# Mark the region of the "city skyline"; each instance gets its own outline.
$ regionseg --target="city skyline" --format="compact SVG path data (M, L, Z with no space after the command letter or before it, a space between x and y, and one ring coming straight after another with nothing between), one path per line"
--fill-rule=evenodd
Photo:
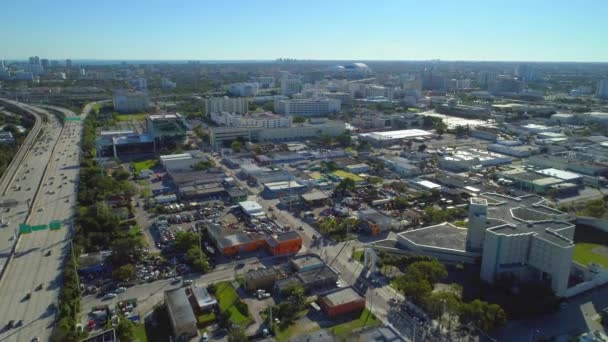
M602 43L606 32L601 27L602 14L608 9L607 3L585 1L572 8L572 3L564 1L537 1L532 4L517 1L489 6L483 1L468 1L455 4L447 1L437 1L431 6L411 1L386 1L380 6L359 2L336 1L329 3L313 1L304 5L267 1L252 3L236 1L229 4L213 2L182 1L177 4L155 1L122 3L115 1L82 4L72 0L50 3L36 0L25 3L14 3L6 7L11 13L28 13L29 22L25 31L23 17L17 15L5 17L0 26L5 35L0 59L21 60L36 54L50 59L125 60L234 60L273 60L277 58L290 58L316 60L417 60L526 61L607 62L608 46Z

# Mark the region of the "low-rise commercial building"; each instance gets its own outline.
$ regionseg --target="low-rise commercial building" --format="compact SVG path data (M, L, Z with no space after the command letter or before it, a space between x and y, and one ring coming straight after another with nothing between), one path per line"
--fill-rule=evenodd
M477 149L460 149L452 152L452 153L441 156L439 160L439 166L443 169L457 172L466 171L476 166L486 167L489 166L495 166L509 164L513 161L511 158L507 156Z
M418 175L422 172L417 166L413 165L406 159L401 157L393 156L385 156L385 157L378 158L384 162L386 168L399 175L403 177L413 177Z
M189 300L183 288L166 291L164 293L165 302L167 306L170 324L173 334L177 340L187 340L198 335L197 320Z
M404 130L390 131L375 132L365 133L359 134L359 139L363 141L367 141L374 146L379 147L386 147L398 144L405 140L419 138L428 138L432 136L432 133L419 129L408 129Z
M351 287L345 287L320 296L318 301L319 305L328 317L332 318L336 318L340 316L350 314L356 312L360 312L365 309L366 304L366 300Z

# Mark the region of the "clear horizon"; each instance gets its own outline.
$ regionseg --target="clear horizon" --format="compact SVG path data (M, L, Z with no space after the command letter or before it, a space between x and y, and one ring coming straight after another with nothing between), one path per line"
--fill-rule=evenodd
M4 5L5 13L25 13L29 15L6 15L0 23L3 39L0 60L23 60L30 56L53 59L112 61L272 61L279 58L319 61L346 60L379 61L426 61L430 60L488 62L608 62L608 45L605 41L608 31L603 24L604 16L608 11L608 2L584 0L579 2L538 0L533 2L518 0L488 5L488 1L474 0L456 2L445 0L434 1L432 6L418 1L385 0L381 4L359 1L308 1L305 5L267 0L252 2L236 0L229 3L189 0L171 2L152 0L85 2L70 0L54 1L31 0Z

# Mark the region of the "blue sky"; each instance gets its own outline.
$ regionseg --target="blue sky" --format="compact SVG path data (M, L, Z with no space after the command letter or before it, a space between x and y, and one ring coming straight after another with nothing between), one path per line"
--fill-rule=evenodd
M281 57L304 59L396 60L442 59L448 60L591 61L608 61L608 1L604 0L425 0L376 0L372 1L314 0L213 0L3 0L0 5L0 59L18 59L33 55L49 58L100 59L196 59L204 60L234 59L273 59Z

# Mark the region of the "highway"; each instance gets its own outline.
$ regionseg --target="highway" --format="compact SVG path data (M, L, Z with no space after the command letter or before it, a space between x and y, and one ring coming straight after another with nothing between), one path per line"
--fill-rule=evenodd
M30 225L47 225L54 220L59 220L63 227L58 230L46 229L25 234L20 234L14 256L8 265L0 282L0 317L0 341L29 341L36 337L44 341L48 340L54 326L58 293L62 283L62 273L68 251L71 221L76 203L76 186L78 180L80 151L79 144L82 132L82 124L78 122L70 122L62 126L53 115L38 107L12 102L28 110L48 114L49 122L43 125L44 135L20 164L15 179L11 182L5 198L13 198L21 202L18 206L11 208L6 218L10 221L9 227L2 229L0 236L3 244L13 234L19 223L25 222ZM22 326L10 329L6 328L7 323L12 320L16 323L22 320ZM26 199L31 199L32 210L26 221L27 209Z

